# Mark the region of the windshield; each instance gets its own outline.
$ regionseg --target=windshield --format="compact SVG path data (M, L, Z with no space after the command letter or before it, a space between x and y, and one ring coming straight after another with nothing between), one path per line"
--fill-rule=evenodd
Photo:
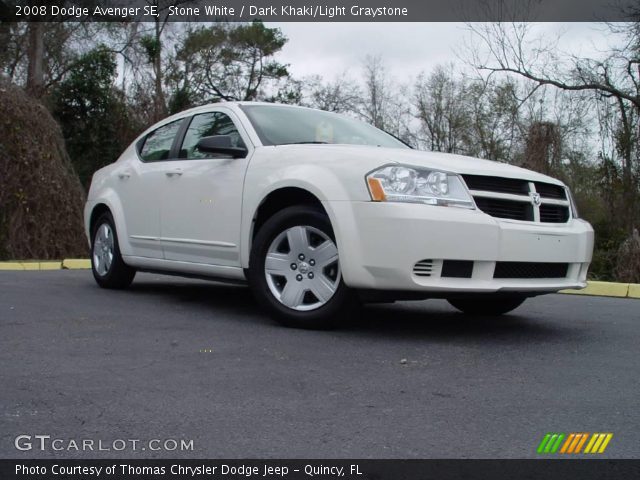
M272 105L241 105L242 110L246 113L264 146L312 143L364 145L397 148L410 148L392 136L368 124L337 114L311 109Z

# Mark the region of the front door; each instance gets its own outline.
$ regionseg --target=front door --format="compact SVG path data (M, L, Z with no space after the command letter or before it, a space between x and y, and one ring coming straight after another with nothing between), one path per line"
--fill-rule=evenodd
M240 266L239 252L242 198L244 177L252 151L248 137L232 112L221 107L218 111L197 114L191 120L179 150L179 159L166 163L164 195L161 212L161 238L165 259L169 260L225 266ZM229 156L202 152L195 148L200 138L215 135L229 135L233 146L245 146L250 150L246 158L233 158Z

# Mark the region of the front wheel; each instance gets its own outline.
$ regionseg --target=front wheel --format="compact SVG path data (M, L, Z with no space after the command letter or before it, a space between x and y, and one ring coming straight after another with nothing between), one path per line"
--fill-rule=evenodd
M496 316L508 313L520 306L526 299L526 297L520 296L506 296L485 295L475 297L452 299L447 300L452 306L466 314L473 315Z
M289 327L320 329L333 327L356 305L355 297L342 280L338 250L331 224L326 214L317 209L307 206L297 206L284 209L266 221L255 238L250 258L249 281L257 300L281 323Z

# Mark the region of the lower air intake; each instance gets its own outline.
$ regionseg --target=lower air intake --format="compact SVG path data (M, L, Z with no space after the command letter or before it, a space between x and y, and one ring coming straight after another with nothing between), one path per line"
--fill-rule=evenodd
M505 279L533 279L556 278L566 278L568 270L568 263L549 263L527 262L496 262L494 274L494 278Z
M433 264L433 260L427 259L417 262L414 266L413 271L414 275L422 277L430 277L432 274Z
M441 276L451 278L470 278L472 277L474 261L452 260L444 260L442 270Z

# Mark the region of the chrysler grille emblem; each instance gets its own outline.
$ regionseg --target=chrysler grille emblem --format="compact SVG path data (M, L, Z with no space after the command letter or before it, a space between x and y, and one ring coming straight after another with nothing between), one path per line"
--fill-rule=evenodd
M533 204L538 207L541 203L541 198L539 193L536 193L532 192L531 195Z

